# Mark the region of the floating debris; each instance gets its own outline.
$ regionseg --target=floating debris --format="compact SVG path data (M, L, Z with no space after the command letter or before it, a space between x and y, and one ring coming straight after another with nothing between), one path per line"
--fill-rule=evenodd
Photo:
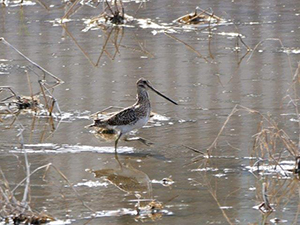
M276 224L283 223L287 223L288 221L289 220L285 220L277 218L274 218L270 220L271 223Z
M130 16L126 14L125 13L123 18L122 16L122 22L119 18L120 21L117 23L116 19L107 15L106 13L102 14L98 15L100 16L91 17L93 18L84 20L84 22L86 25L86 26L82 31L82 32L86 32L92 29L106 28L106 26L119 25L123 25L132 21L133 21L133 17Z
M138 215L145 214L147 214L152 213L150 214L156 213L160 210L163 209L163 204L160 202L158 202L154 200L152 201L145 206L141 207L140 205L140 201L137 205L136 208L138 212Z
M74 185L74 187L76 187L85 186L90 188L93 187L102 187L102 186L106 187L110 184L106 182L92 181L91 180L84 182L80 182ZM89 171L88 169L87 171Z
M218 174L212 175L218 178L225 177L226 177L226 174L220 173Z
M28 215L20 214L18 215L14 215L12 218L13 224L18 224L22 223L27 224L43 224L51 222L49 221L54 221L54 218L50 217L46 215Z
M201 9L198 7L197 6L194 13L191 13L178 18L174 22L185 25L205 25L220 24L221 22L225 22L225 20L213 14L213 12L209 12L206 10ZM200 12L197 11L200 10Z
M278 52L282 52L288 54L300 54L300 48L293 48L283 47L279 49Z
M297 158L296 156L295 163L296 164L295 167L294 173L299 174L300 174L300 156L298 156Z
M18 110L29 109L33 110L38 108L40 107L40 103L39 96L17 96L16 100L15 100L10 104L15 103L18 109Z
M103 12L99 15L87 20L86 19L84 23L88 26L82 31L85 32L96 27L105 28L106 26L117 25L122 25L132 20L131 16L125 14L123 5L122 0L116 0L110 4L107 0L105 0L104 3L104 7Z
M155 200L151 200L150 202L145 205L142 205L140 200L140 196L141 195L137 194L136 195L138 201L135 207L137 214L136 220L140 220L144 221L144 219L149 218L153 221L157 220L161 218L163 214L162 209L163 211L163 204L160 202Z
M233 207L231 206L221 206L218 208L223 209L233 209Z
M267 186L265 182L262 185L262 195L263 201L262 203L258 205L258 209L264 214L265 213L270 213L274 211L274 210L271 205L268 198L267 190Z
M3 97L5 95L6 97L1 100L0 101L0 106L2 106L0 112L0 114L13 114L17 113L21 110L31 110L36 112L44 108L42 104L40 104L40 97L39 95L25 96L21 95L17 95L14 90L10 87L0 86L0 96L2 93Z
M167 178L163 178L162 180L152 180L152 183L157 183L167 187L170 186L175 183L171 178L171 176Z

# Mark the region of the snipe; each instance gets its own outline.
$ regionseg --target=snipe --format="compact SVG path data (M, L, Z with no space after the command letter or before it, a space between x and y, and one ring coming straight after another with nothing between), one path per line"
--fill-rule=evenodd
M136 103L129 107L128 107L106 119L97 119L93 121L95 122L88 127L99 127L109 129L114 129L120 132L115 142L115 151L117 151L117 145L120 138L125 134L135 129L139 129L145 125L148 121L150 116L151 110L151 106L148 91L149 89L176 105L178 105L176 102L161 93L154 88L152 86L148 80L141 78L137 81L137 99Z

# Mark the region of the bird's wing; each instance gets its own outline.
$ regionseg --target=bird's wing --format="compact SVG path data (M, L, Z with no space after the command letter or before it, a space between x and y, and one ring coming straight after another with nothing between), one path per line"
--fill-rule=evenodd
M127 108L119 112L108 119L107 121L110 126L125 125L131 124L136 122L137 118L137 116L135 110L131 108Z

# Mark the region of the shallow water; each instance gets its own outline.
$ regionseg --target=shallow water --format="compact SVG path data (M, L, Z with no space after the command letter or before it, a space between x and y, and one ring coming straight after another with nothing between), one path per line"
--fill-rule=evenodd
M201 1L170 1L124 2L125 12L135 18L149 20L162 26L143 27L136 20L122 28L108 28L105 33L100 29L93 29L83 32L85 20L99 14L102 9L84 6L73 15L64 30L56 21L64 15L62 4L57 2L47 3L49 11L37 4L20 7L13 4L0 8L0 35L7 41L32 60L65 82L54 89L53 95L57 100L62 114L55 108L53 124L45 115L34 119L33 113L23 112L8 130L9 124L13 122L13 116L4 116L0 122L0 166L12 188L25 177L24 162L24 151L27 151L31 171L50 162L67 177L86 204L97 212L92 212L84 206L68 183L51 167L43 181L44 169L31 176L31 207L39 211L44 211L58 219L75 224L132 224L141 221L156 222L160 224L227 224L227 216L233 224L262 223L276 218L287 220L287 224L300 222L297 212L299 204L299 195L295 189L286 192L278 202L276 197L270 199L276 211L265 217L253 207L261 204L261 177L250 168L254 135L261 117L245 112L239 112L232 117L210 159L203 159L191 164L193 158L199 154L187 149L184 145L204 151L211 145L234 106L239 104L272 116L293 140L297 141L299 130L295 110L286 98L299 60L299 23L300 13L298 0L292 0L284 3L271 1ZM134 103L136 92L136 80L141 77L147 78L159 90L181 104L175 106L150 92L153 111L160 114L135 134L153 142L152 147L136 142L119 141L118 161L113 153L113 141L106 141L84 127L93 122L88 116L109 106L125 107ZM17 94L30 96L25 69L29 70L33 93L40 91L38 83L42 76L37 76L29 69L34 67L9 47L0 42L0 86L11 86ZM212 27L211 33L202 26L195 28L184 28L172 22L177 18L193 11L196 6L213 9L215 15L224 18L227 22L219 26ZM155 199L163 204L164 208L158 214L137 216L135 209L137 191L144 199ZM108 171L120 178L130 180L128 187L122 188L107 179L94 177L87 169ZM272 172L266 179L270 184L269 192L276 191L276 182L281 186L300 186L291 174L288 179L279 179ZM107 51L100 59L98 68L94 66L99 58L107 35L118 38L121 44L113 61L107 55L114 55L116 50L112 39L108 42ZM245 55L247 50L240 41L236 47L238 32L249 47L256 50ZM22 125L25 129L22 134L24 141L24 150L20 145L19 132ZM15 192L17 198L22 199L24 185ZM133 180L146 183L143 187L131 186ZM175 182L164 187L163 178L169 178ZM200 56L181 42L190 45L204 57ZM163 31L183 41L178 41L161 32ZM211 191L216 193L216 199L212 198Z

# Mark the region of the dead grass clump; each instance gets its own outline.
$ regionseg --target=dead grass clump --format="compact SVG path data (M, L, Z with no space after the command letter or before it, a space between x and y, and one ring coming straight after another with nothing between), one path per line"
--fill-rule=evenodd
M213 24L217 24L225 20L213 14L215 13L211 12L202 9L198 7L197 6L194 13L191 13L178 18L174 21L180 24L189 25L194 25ZM200 10L200 12L197 11ZM211 9L210 11L212 11Z
M110 3L106 0L104 1L103 2L103 11L98 16L94 17L90 20L90 23L98 23L104 25L112 24L113 25L118 25L126 23L126 19L124 11L124 7L122 1L123 0L114 0ZM61 21L62 21L69 18L72 14L78 10L78 7L76 11L76 5L81 1L77 0L75 1L74 1L65 14L62 18Z
M42 212L37 212L31 208L28 200L29 188L28 189L29 183L25 184L24 192L22 200L18 200L15 196L14 192L15 192L16 188L12 189L9 184L2 170L0 168L0 172L2 176L0 179L0 202L2 206L0 210L0 221L3 221L9 224L11 223L16 224L24 223L25 224L41 224L49 222L54 221L53 217ZM26 181L28 179L24 179L22 183ZM21 186L21 183L18 185L16 186Z
M40 102L39 98L37 97L39 96L32 96L34 97L26 96L18 96L17 101L15 102L17 106L17 107L19 110L26 109L32 109L37 108Z
M105 14L106 13L105 17L106 21L112 22L111 23L116 25L123 24L125 20L124 12L124 8L123 5L122 0L114 0L114 7L108 3L108 1L106 0L105 2L107 6L104 10ZM109 12L110 13L105 12L106 10L107 8Z
M164 207L164 206L162 203L155 200L153 200L151 201L145 205L141 205L141 203L139 200L138 202L135 206L135 209L137 213L135 220L138 221L146 222L146 221L148 218L152 220L152 221L156 221L162 218L163 214L161 211Z
M258 210L264 215L262 220L266 221L267 218L272 212L282 210L290 205L297 205L299 194L298 190L299 186L299 179L277 179L273 177L264 177L263 181L261 180L257 180L256 191L256 195L257 201L261 203L255 207ZM299 206L295 215L294 222L290 221L290 224L297 224L298 216L300 212Z
M40 84L41 91L35 94L34 95L29 81L29 90L31 94L30 96L18 95L16 91L14 91L12 87L0 87L0 121L7 128L12 128L15 124L17 127L20 123L19 120L22 115L32 115L31 129L30 138L31 139L34 132L35 128L38 124L39 118L46 117L46 121L45 125L42 130L40 139L41 141L45 139L46 130L49 130L51 136L55 128L53 114L56 108L58 112L61 116L61 113L55 98L54 99L50 92L46 94L49 90L46 89L44 85ZM19 122L16 124L17 120Z
M193 25L210 24L216 24L221 22L225 20L215 15L214 14L210 8L210 10L211 12L208 11L197 7L194 13L192 13L182 16L175 20L177 23L189 25ZM197 11L200 10L200 12Z
M5 98L0 99L0 106L2 106L0 110L0 114L15 114L19 112L21 110L29 110L36 111L36 112L40 109L41 109L40 99L39 95L25 96L21 95L17 95L15 91L14 91L12 87L6 87L0 86L0 96Z
M24 74L26 75L28 86L28 92L31 96L23 95L18 95L16 90L15 92L12 87L7 87L0 86L0 94L2 98L0 101L0 105L5 107L1 107L0 111L4 110L8 113L12 113L13 114L17 113L21 110L31 110L37 113L40 110L44 109L43 112L44 114L46 110L48 116L51 116L55 107L60 113L60 109L56 99L53 95L54 88L55 88L64 82L53 74L34 62L22 53L11 44L2 37L0 37L0 42L14 50L16 52L28 62L30 66L26 66L24 70ZM32 83L31 76L37 76L38 78L36 82ZM39 91L34 94L34 89Z
M279 128L277 124L273 119L269 117L265 117L266 121L260 121L258 129L258 133L253 136L254 140L252 152L252 156L255 156L260 162L256 161L255 164L260 164L261 168L263 168L263 165L269 165L267 166L273 165L275 170L277 166L283 171L287 170L281 166L280 163L283 159L292 159L297 160L298 156L298 150L297 143L295 143L283 129ZM296 166L293 171L296 172Z
M34 115L52 116L53 110L55 109L55 105L57 105L56 99L50 94L46 94L46 90L44 86L41 86L41 91L35 94L30 96L22 95L18 95L16 91L14 91L12 87L6 87L0 86L0 97L2 98L0 101L0 114L13 114L17 115L22 112L25 113L29 112L33 112L36 114ZM60 114L59 106L57 109Z
M56 76L49 72L39 65L31 60L12 45L3 38L0 37L0 42L16 52L30 64L25 66L24 73L24 80L27 79L28 89L27 94L18 94L18 91L9 86L0 86L0 122L4 124L5 122L7 128L12 128L12 127L18 119L20 115L28 114L32 114L31 135L33 132L37 118L46 117L48 119L47 123L52 131L55 129L53 116L56 111L60 116L61 114L60 108L56 99L53 94L56 87L64 82ZM37 76L37 80L33 81L32 77ZM42 141L44 138L44 130L42 133Z

